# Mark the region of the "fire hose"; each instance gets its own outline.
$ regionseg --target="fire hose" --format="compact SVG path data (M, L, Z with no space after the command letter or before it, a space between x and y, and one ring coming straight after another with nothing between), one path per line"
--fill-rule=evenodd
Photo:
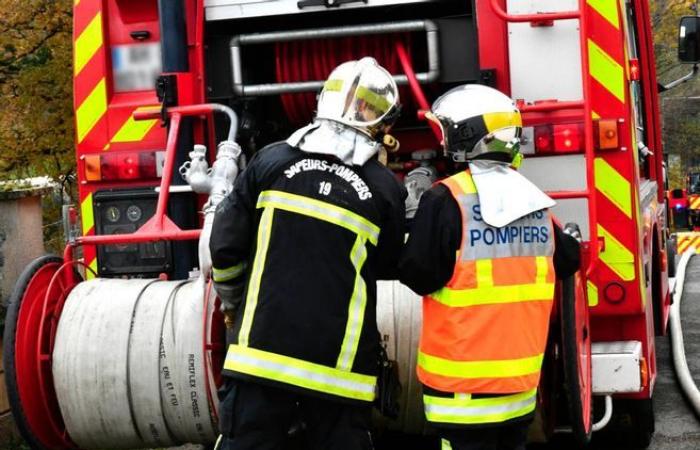
M683 294L686 270L689 262L695 254L696 249L692 247L682 255L676 273L676 283L670 313L670 326L672 349L672 355L677 376L680 385L683 392L695 411L696 415L700 417L700 391L694 381L688 366L685 349L680 311L682 295Z

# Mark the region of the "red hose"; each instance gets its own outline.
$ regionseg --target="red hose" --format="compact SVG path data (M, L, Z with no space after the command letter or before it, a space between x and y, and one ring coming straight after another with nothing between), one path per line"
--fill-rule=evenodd
M397 54L408 79L409 85L414 96L420 108L426 111L430 111L430 106L417 78L408 54L402 42L397 40L396 45ZM443 139L442 132L439 126L431 121L428 121L433 133L440 143Z

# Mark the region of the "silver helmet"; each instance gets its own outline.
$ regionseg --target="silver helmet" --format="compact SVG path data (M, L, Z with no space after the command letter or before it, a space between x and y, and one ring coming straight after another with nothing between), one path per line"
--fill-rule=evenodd
M522 117L515 103L509 97L497 90L483 85L464 85L452 89L436 100L426 118L438 124L442 130L445 155L457 162L464 162L475 158L484 156L510 163L518 157L522 127Z
M380 66L374 58L366 57L356 61L351 61L341 64L331 73L320 94L318 104L317 118L334 121L359 130L374 138L384 125L392 125L399 115L399 92L395 81L389 72Z

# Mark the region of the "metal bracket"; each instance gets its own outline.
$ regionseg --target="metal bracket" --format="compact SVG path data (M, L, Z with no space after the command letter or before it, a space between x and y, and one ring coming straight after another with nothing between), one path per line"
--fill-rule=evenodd
M362 25L275 32L240 35L233 37L230 44L233 78L233 91L238 96L258 96L317 91L323 87L324 80L284 83L272 83L249 85L244 85L241 51L241 46L295 41L340 38L344 37L425 31L427 43L428 63L428 72L416 74L418 81L425 84L434 82L439 78L440 68L438 34L438 27L434 22L427 20L419 21L405 21ZM393 76L399 86L408 84L408 78L404 75Z

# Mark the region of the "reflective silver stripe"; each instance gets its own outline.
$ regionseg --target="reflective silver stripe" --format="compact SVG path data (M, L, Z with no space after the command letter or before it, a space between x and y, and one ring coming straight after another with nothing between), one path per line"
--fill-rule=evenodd
M364 239L360 236L358 236L351 252L350 258L356 271L353 293L349 303L348 314L348 319L344 337L336 367L341 370L350 371L353 365L359 343L359 339L363 324L364 315L367 302L367 292L365 282L361 274L361 270L367 257L367 252Z
M536 389L519 394L480 399L447 398L424 395L424 402L426 418L431 422L452 423L496 423L523 416L533 411L536 406Z
M247 267L247 263L243 262L242 263L228 268L222 269L213 268L213 280L216 282L224 282L232 280L241 276L244 272Z
M348 372L298 359L238 345L230 345L227 354L224 369L268 379L301 387L329 394L366 401L372 401L375 395L376 377Z
M244 313L238 339L239 344L243 346L247 346L254 315L257 305L261 281L267 254L270 240L272 220L274 213L274 208L266 208L262 215L259 226L257 240L257 247L253 266L253 270L249 282Z
M279 191L264 191L259 195L257 208L271 207L297 213L329 222L347 229L363 237L377 246L380 228L361 216L353 212L335 205L306 197Z

